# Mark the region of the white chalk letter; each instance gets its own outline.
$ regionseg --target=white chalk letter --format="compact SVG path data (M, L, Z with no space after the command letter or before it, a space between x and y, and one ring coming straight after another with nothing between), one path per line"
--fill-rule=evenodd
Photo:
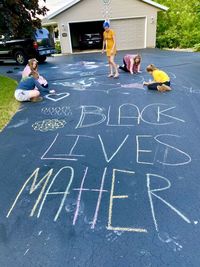
M81 114L80 119L76 127L76 129L79 128L83 128L90 127L101 124L103 122L106 120L106 115L103 113L103 109L101 107L95 106L81 106ZM84 124L84 122L86 118L95 118L95 122L87 123Z
M108 230L119 231L137 232L143 233L147 233L147 231L146 229L138 228L120 227L113 227L112 224L112 218L113 204L113 200L116 199L127 199L128 197L128 195L114 195L115 179L116 173L118 172L124 174L134 175L136 173L131 171L121 170L113 169L112 183L111 187L110 200L109 209L108 224L107 228Z
M170 182L167 178L154 174L146 174L147 176L147 185L149 201L150 201L151 211L155 227L156 231L159 232L159 229L157 221L155 214L155 211L153 201L153 196L158 199L166 205L172 210L186 222L189 223L191 223L191 221L177 209L168 202L161 197L154 193L156 192L160 192L168 189L171 187L171 183ZM167 185L165 186L167 187L157 188L151 189L151 179L158 179L156 180L160 179L165 181Z
M148 150L140 149L140 143L139 139L142 138L140 139L145 138L152 138L152 136L150 135L137 135L136 138L137 149L136 158L136 162L140 164L144 164L153 165L153 163L151 162L144 161L140 161L140 154L143 153L143 154L146 153L152 153L152 150Z

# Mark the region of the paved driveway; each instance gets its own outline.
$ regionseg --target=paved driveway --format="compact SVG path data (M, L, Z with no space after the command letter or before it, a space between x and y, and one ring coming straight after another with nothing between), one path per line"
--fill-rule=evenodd
M108 267L179 266L199 266L200 208L200 184L199 180L200 164L200 152L199 148L200 136L199 118L200 94L199 80L200 54L162 51L151 49L140 51L143 57L142 74L132 76L122 72L118 80L107 79L106 58L99 54L89 54L51 58L47 63L40 66L40 73L46 77L52 87L56 89L57 95L52 97L47 95L44 101L39 103L24 103L10 123L0 135L0 255L0 266L16 266L83 267L104 266ZM144 71L146 65L152 63L168 72L171 77L173 90L169 93L160 93L147 90L141 86L143 81L150 78ZM1 72L19 80L22 68L11 64L0 65ZM119 53L117 57L118 64L122 61L123 53Z

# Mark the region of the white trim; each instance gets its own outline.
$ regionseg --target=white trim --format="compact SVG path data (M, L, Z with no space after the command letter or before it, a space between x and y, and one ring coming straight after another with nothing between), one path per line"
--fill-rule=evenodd
M80 2L82 0L72 0L71 3L69 3L61 8L54 12L50 15L48 17L49 20L53 18L61 13L65 11L76 4Z
M155 2L151 0L140 0L146 3L156 7L162 10L167 11L169 8L165 6Z
M145 20L145 31L144 44L144 48L147 48L147 35L148 31L147 33L148 25L148 18L146 15Z
M68 21L67 25L68 31L68 35L69 39L68 37L70 44L69 43L70 48L70 53L73 54L72 44L71 35L70 28L70 24Z
M43 23L42 21L42 26L55 26L59 24L56 22L45 22Z
M55 17L61 13L65 11L73 6L78 3L82 1L83 0L72 0L71 2L59 9L51 14L52 15L47 16L47 20L48 18L49 20ZM148 4L153 6L157 8L162 10L167 11L169 8L163 5L157 3L151 0L139 0L141 1Z
M147 17L143 15L144 16L135 16L119 17L111 17L110 20L112 23L112 20L116 20L129 19L145 18ZM70 21L68 22L69 24L72 23L92 22L102 22L100 21L104 22L104 19L89 19L91 20L86 20L74 21ZM102 26L103 28L103 25ZM112 28L112 25L111 26Z

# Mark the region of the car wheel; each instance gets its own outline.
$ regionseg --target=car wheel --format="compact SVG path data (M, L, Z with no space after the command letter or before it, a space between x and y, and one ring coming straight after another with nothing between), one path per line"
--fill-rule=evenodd
M36 59L40 62L38 63L44 63L45 62L47 57L45 56L41 56Z
M27 62L27 58L25 54L21 51L17 51L15 54L15 59L17 63L17 64L21 65L25 65Z

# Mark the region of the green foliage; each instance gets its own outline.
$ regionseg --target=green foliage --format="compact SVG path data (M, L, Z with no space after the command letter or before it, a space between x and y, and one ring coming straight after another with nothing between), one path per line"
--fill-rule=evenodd
M39 17L38 16L42 15L44 16L48 10L45 6L41 7L39 5L39 0L0 0L0 35L18 37L23 37L30 36L34 30L34 29L39 28L41 28L41 21ZM47 0L43 0L44 2Z
M18 109L20 105L20 103L15 100L14 96L14 92L17 86L17 82L7 77L1 76L0 77L0 121L0 131L2 130L16 112Z
M196 44L194 47L194 51L196 52L200 52L200 43Z
M57 51L57 53L61 53L61 46L60 41L56 41L55 44L55 48Z
M170 8L167 12L159 12L158 17L157 43L157 47L161 48L164 47L174 48L178 47L183 48L193 47L195 44L200 43L200 0L155 0L155 1Z

